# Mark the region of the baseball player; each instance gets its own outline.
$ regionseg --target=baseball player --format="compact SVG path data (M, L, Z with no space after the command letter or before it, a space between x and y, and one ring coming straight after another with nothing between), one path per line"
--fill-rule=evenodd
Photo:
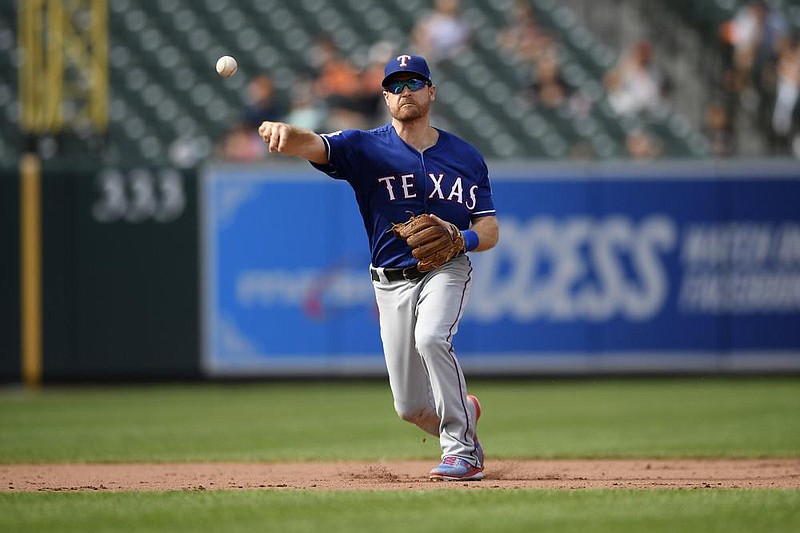
M368 237L371 253L370 271L380 315L380 331L395 409L399 416L440 439L442 462L428 474L432 480L482 480L485 459L475 428L482 409L476 397L468 394L464 377L452 345L470 291L472 267L467 252L485 251L496 245L499 233L485 159L475 148L454 135L431 126L430 107L437 94L426 59L406 53L390 60L386 65L382 92L392 119L390 123L369 131L347 130L321 135L292 125L276 122L262 122L258 132L271 151L308 159L314 167L336 179L346 180L353 188Z

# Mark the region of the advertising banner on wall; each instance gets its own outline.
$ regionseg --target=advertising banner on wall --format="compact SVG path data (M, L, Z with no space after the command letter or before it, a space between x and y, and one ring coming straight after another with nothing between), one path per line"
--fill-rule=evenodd
M527 167L494 169L491 181L502 234L498 246L489 252L469 254L475 268L470 301L454 343L464 370L482 374L644 372L732 372L800 370L800 181L800 174L792 167L773 169L660 165L645 167ZM365 230L349 186L303 166L258 168L214 167L204 177L203 212L204 368L209 375L330 375L375 374L384 372Z

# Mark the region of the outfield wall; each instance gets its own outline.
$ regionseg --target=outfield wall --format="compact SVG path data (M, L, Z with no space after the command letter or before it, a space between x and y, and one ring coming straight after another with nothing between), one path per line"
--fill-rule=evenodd
M114 380L199 377L199 361L197 233L197 172L155 168L66 168L50 164L43 167L41 176L42 302L43 380ZM0 379L7 382L20 380L20 343L19 192L17 172L1 173L0 210L4 224L0 232L3 249L1 275L3 290L0 312L3 328L0 344Z
M474 265L473 291L454 346L466 371L483 374L798 371L800 362L800 164L761 164L492 166L492 180L501 233L500 244L490 252L470 255ZM383 367L365 233L349 185L330 179L308 167L264 168L211 167L203 182L203 368L211 376L380 374Z
M20 290L19 278L20 274L20 254L19 200L20 196L18 174L11 170L4 172L0 171L0 250L0 320L0 381L18 380L21 372L20 361L20 317L19 312Z
M45 164L42 177L43 309L44 380L169 379L220 377L380 375L384 373L365 234L350 188L304 165L211 166L201 171L148 168L66 168ZM470 301L455 347L466 370L472 374L503 375L701 372L705 373L798 372L800 361L800 164L770 161L707 164L595 165L491 165L502 240L493 251L470 255L476 272ZM20 380L19 184L17 170L0 172L0 324L0 382Z

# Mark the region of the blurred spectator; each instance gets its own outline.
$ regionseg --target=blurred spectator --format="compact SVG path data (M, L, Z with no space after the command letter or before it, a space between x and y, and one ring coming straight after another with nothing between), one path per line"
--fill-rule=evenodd
M648 41L639 41L634 44L606 74L604 81L611 107L618 113L624 115L656 114L661 110L664 104L662 94L664 83L663 77L653 64L652 57L653 53L652 46Z
M717 102L713 102L706 108L704 117L703 132L710 145L709 153L715 157L728 157L734 154L735 146L734 137L729 115L725 106L721 103Z
M533 10L529 2L525 0L516 0L508 14L509 20L504 28L499 32L497 40L499 49L519 63L529 63L539 61L545 53L551 52L554 42L553 36L537 23Z
M723 39L731 46L731 62L735 75L736 90L740 92L754 90L759 93L774 82L770 78L774 72L774 67L782 41L787 36L787 24L784 15L778 11L769 7L765 0L752 0L739 8L733 18L723 23L721 30ZM746 94L745 104L757 97L757 94Z
M266 74L260 74L251 79L247 85L247 94L241 120L229 128L216 147L216 155L221 159L234 162L251 162L261 159L266 153L266 148L263 142L257 134L257 129L263 121L277 121L283 119L284 109L278 101L274 84L272 78Z
M367 66L361 74L361 110L364 115L369 127L375 127L389 121L390 117L382 94L383 88L381 83L384 77L384 66L395 52L393 44L385 41L380 41L371 46L369 53Z
M263 121L276 121L281 119L284 113L282 106L277 101L274 84L272 80L268 75L263 74L257 76L250 81L247 86L248 100L244 109L244 120L252 129L257 129Z
M555 54L550 54L536 61L533 83L532 81L529 93L531 101L535 106L550 109L556 109L565 105L571 93L571 89L562 76L559 63Z
M293 124L320 133L324 132L327 128L327 113L326 108L320 105L315 95L313 87L313 82L308 80L304 81L300 81L293 86L291 93L290 108L286 116L283 120L288 123Z
M719 90L720 96L719 98L726 110L729 117L729 120L732 125L736 124L739 113L739 104L738 85L735 74L731 68L723 68L720 78Z
M471 30L468 23L461 13L460 0L435 0L433 12L427 14L419 19L412 32L412 42L416 53L425 57L431 63L437 63L450 60L466 49L471 37Z
M780 153L786 153L790 151L793 138L800 132L800 42L792 41L782 49L777 66L777 83L775 101L771 117L771 126L774 137L774 144Z
M662 152L661 142L651 134L641 129L634 129L627 134L626 139L626 153L631 159L638 160L652 160L658 158Z
M228 131L218 147L218 156L222 159L234 162L252 162L262 158L267 153L266 146L262 140L257 134L257 130L252 128L250 124L246 122L240 122Z
M362 90L361 85L358 81L360 73L356 67L346 58L342 55L331 39L324 37L317 43L316 52L316 60L320 66L315 82L315 90L317 97L323 101L328 109L328 130L358 129L366 128L366 120L362 111Z

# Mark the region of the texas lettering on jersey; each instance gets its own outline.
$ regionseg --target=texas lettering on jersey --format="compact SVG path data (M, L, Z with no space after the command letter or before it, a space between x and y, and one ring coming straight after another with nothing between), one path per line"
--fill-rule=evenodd
M463 205L471 211L475 208L477 201L476 195L478 188L477 184L471 186L467 192L468 196L465 203L463 179L459 176L446 181L443 173L437 174L427 173L429 186L425 189L432 191L427 195L427 199L437 199L456 202ZM400 197L407 199L417 198L417 190L414 183L415 175L411 173L397 176L387 176L376 180L385 184L389 201L395 201ZM452 182L452 186L448 187L448 182ZM443 190L443 182L445 182L445 190Z

